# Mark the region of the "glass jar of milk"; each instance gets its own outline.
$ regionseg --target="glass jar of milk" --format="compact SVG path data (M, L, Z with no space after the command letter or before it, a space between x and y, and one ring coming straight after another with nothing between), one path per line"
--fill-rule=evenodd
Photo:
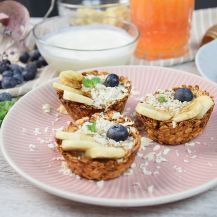
M91 17L87 16L82 18L75 16L69 17L59 17L49 18L35 26L33 30L33 34L36 40L37 45L42 55L53 68L59 71L72 69L73 70L77 70L91 68L100 66L123 65L128 63L135 49L139 35L137 27L132 23L111 17L104 17L99 20L95 20L91 23L83 23L84 19L88 21Z

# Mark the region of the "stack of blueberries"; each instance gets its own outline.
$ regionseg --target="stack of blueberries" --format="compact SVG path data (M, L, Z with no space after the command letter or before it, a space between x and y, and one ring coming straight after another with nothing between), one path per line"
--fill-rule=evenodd
M37 49L32 50L34 51L29 52L25 52L20 55L19 60L21 62L25 64L27 64L23 67L17 64L13 64L7 59L3 59L0 63L0 89L3 89L12 88L18 85L23 83L25 81L33 80L36 76L37 72L37 69L43 67L47 65L47 63L43 57L41 55Z

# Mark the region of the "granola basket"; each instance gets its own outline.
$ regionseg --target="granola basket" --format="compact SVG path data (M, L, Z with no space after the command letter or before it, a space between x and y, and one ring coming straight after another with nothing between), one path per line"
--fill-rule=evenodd
M115 159L90 159L83 156L78 156L79 153L75 151L69 152L64 151L61 147L62 140L56 139L57 146L59 151L62 155L67 163L72 172L80 176L90 180L106 180L115 178L119 176L127 170L131 166L140 147L141 142L141 138L138 130L132 124L130 127L131 136L134 138L134 145L132 149L128 150L125 156L120 161ZM99 116L99 112L91 117L86 117L78 120L74 123L72 123L67 127L63 130L70 132L73 132L77 130L79 125L81 125L85 122L94 122ZM117 119L117 123L132 122L130 119L125 117L126 118L121 118ZM111 111L105 114L107 120L111 120L114 112Z
M94 106L90 106L82 103L79 103L68 100L63 99L63 91L59 90L57 90L57 94L59 99L67 111L70 116L75 120L77 120L83 117L90 116L96 113L107 111L116 111L122 113L124 109L131 91L132 85L131 87L131 82L125 77L123 76L121 76L119 77L121 82L125 82L128 92L128 93L126 96L119 100L114 101L113 103L106 108L98 108ZM91 72L85 72L81 73L85 76L86 75L93 75L97 76L102 75L106 75L109 73L105 72L93 71Z
M146 117L138 113L137 114L138 119L143 123L145 131L146 132L148 137L153 140L161 144L170 145L176 145L185 143L193 139L201 134L206 126L213 110L214 106L214 104L206 113L203 117L202 119L197 119L195 118L183 121L176 123L176 124L175 128L172 121L160 121L152 119L153 118ZM209 96L209 93L205 91L201 91L197 85L195 86L190 86L184 85L181 87L188 88L189 88L195 96L198 96L205 95ZM178 87L173 89L175 90L179 88Z

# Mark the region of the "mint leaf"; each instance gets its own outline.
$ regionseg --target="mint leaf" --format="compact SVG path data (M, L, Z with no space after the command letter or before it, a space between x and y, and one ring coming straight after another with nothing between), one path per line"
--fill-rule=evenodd
M93 86L91 79L85 78L82 80L83 85L86 87L92 88L92 84Z
M167 102L166 98L163 96L159 96L158 99L159 102L162 103Z
M88 88L94 88L97 84L101 82L101 79L97 77L93 77L92 79L84 78L82 81L83 85Z
M90 130L92 132L96 132L96 122L91 123L93 124L87 125L88 130Z
M94 77L93 79L92 77L92 82L94 86L95 87L99 82L100 84L101 80L99 77Z
M6 115L13 105L15 104L16 100L11 100L13 101L6 101L0 102L0 127Z

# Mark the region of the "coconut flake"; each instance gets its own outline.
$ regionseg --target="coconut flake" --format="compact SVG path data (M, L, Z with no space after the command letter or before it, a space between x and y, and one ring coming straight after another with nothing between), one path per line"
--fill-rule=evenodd
M163 151L163 155L167 155L170 151L170 149L169 148L165 148Z
M144 166L142 169L143 174L146 175L152 175L152 171L147 170L146 166L145 168Z
M142 158L143 157L143 153L139 152L137 153L138 157Z
M70 169L65 161L64 160L61 164L61 168L60 168L59 172L66 176L75 176L75 175Z
M154 175L156 175L160 174L160 172L156 170L156 171L153 172Z
M136 182L132 183L132 186L135 187L140 187L141 189L141 184L139 182Z
M101 181L97 181L96 183L97 187L101 189L101 187L102 189L104 185L104 181L102 179Z
M136 163L133 163L131 166L131 168L136 168Z
M146 137L142 137L141 140L141 146L145 147L150 145L152 141L153 142L154 141Z
M193 159L197 158L197 155L194 155L192 156L189 157Z
M130 168L128 170L124 172L124 174L125 176L129 176L133 175L133 170L134 169Z
M52 143L50 143L48 144L48 148L49 148L53 151L57 150L56 149L56 145Z
M49 127L45 127L44 130L45 133L48 133L49 129Z
M42 109L44 113L50 113L51 111L51 106L48 104L44 104L43 106L42 104Z
M185 143L185 147L194 147L196 143L194 142L188 142L190 143Z
M120 112L114 112L112 118L114 120L116 120L120 118L121 116Z
M35 136L40 135L40 133L41 135L40 128L34 128L33 133Z
M158 151L160 149L160 145L156 145L153 147L153 151Z
M156 156L155 162L157 163L166 162L167 160L161 155L157 155L159 156Z
M183 171L183 169L182 168L175 165L173 167L177 172L182 173Z
M154 190L154 186L152 185L151 185L147 187L147 191L149 194L153 194Z
M149 160L147 161L153 161L154 160L155 152L151 152L149 153L142 158Z
M172 121L172 127L175 128L176 128L177 124L175 121Z
M32 151L30 152L35 151L36 147L37 146L33 144L29 144L29 150Z
M64 161L64 160L63 156L59 156L61 157L54 157L50 160L55 161Z

